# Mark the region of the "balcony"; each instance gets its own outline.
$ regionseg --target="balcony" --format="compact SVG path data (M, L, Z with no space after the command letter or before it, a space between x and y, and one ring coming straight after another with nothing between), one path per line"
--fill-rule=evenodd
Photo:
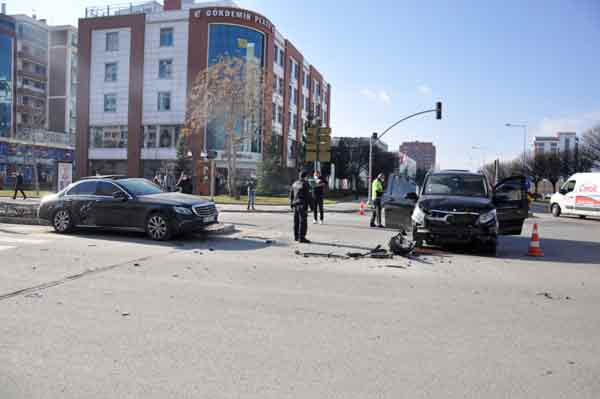
M3 141L6 141L19 144L27 144L41 146L62 148L69 149L74 149L75 145L75 135L70 133L53 132L42 129L37 129L25 127L18 127L15 135L10 138L3 138Z
M46 66L48 62L47 58L40 57L32 54L21 51L17 51L17 56L22 59L33 63Z
M45 74L41 74L31 71L24 70L20 70L16 73L20 76L21 76L39 81L43 82L47 82L47 75Z

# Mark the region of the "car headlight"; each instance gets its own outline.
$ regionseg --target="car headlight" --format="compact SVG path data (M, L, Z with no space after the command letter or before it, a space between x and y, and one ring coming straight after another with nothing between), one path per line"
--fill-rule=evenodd
M491 211L481 214L478 221L481 224L486 224L496 220L497 215L495 209L491 210Z
M424 224L425 220L425 214L421 208L417 205L417 207L416 205L412 214L412 219L415 223L420 224Z
M174 209L175 212L182 215L192 215L192 213L191 209L183 207L175 206Z

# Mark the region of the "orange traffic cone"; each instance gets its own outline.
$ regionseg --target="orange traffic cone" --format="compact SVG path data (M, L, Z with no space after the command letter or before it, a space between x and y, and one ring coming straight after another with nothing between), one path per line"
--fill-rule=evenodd
M365 205L364 201L361 201L359 207L359 214L360 216L364 216L365 214Z
M540 243L538 231L538 225L539 224L535 223L533 229L532 238L530 243L528 252L528 256L538 257L542 257L544 256L540 246Z

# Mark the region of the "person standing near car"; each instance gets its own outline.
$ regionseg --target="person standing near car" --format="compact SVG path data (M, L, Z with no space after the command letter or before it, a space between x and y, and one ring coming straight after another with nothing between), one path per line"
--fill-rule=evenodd
M180 178L176 185L177 189L178 189L184 194L192 194L193 190L192 183L190 178L185 172L181 172Z
M24 200L28 198L23 190L24 180L23 176L21 172L18 172L15 177L15 184L14 191L13 200L16 200L16 198L19 191L22 195Z
M372 184L372 193L373 211L370 223L370 227L377 227L382 228L384 227L381 222L382 202L382 198L384 190L384 183L385 177L381 172L377 177ZM374 223L377 222L377 224Z
M310 241L306 239L308 210L310 199L310 188L307 179L307 173L303 171L299 175L299 179L295 182L293 184L290 191L290 205L294 212L294 240L303 243L310 243Z
M318 223L318 216L320 210L320 224L322 225L324 222L324 197L325 189L327 182L321 175L319 171L315 171L314 174L313 199L313 203L312 207L313 209L314 219L313 223L316 224Z
M256 196L256 184L255 180L251 177L252 178L249 178L246 185L247 191L248 200L247 205L247 210L255 210Z

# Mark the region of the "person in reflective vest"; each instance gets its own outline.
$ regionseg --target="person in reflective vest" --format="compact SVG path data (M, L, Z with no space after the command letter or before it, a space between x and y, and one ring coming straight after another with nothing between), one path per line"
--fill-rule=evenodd
M372 195L373 211L370 223L370 227L377 227L381 228L384 227L381 222L381 218L382 204L381 200L384 192L384 176L381 172L377 177L372 184Z

